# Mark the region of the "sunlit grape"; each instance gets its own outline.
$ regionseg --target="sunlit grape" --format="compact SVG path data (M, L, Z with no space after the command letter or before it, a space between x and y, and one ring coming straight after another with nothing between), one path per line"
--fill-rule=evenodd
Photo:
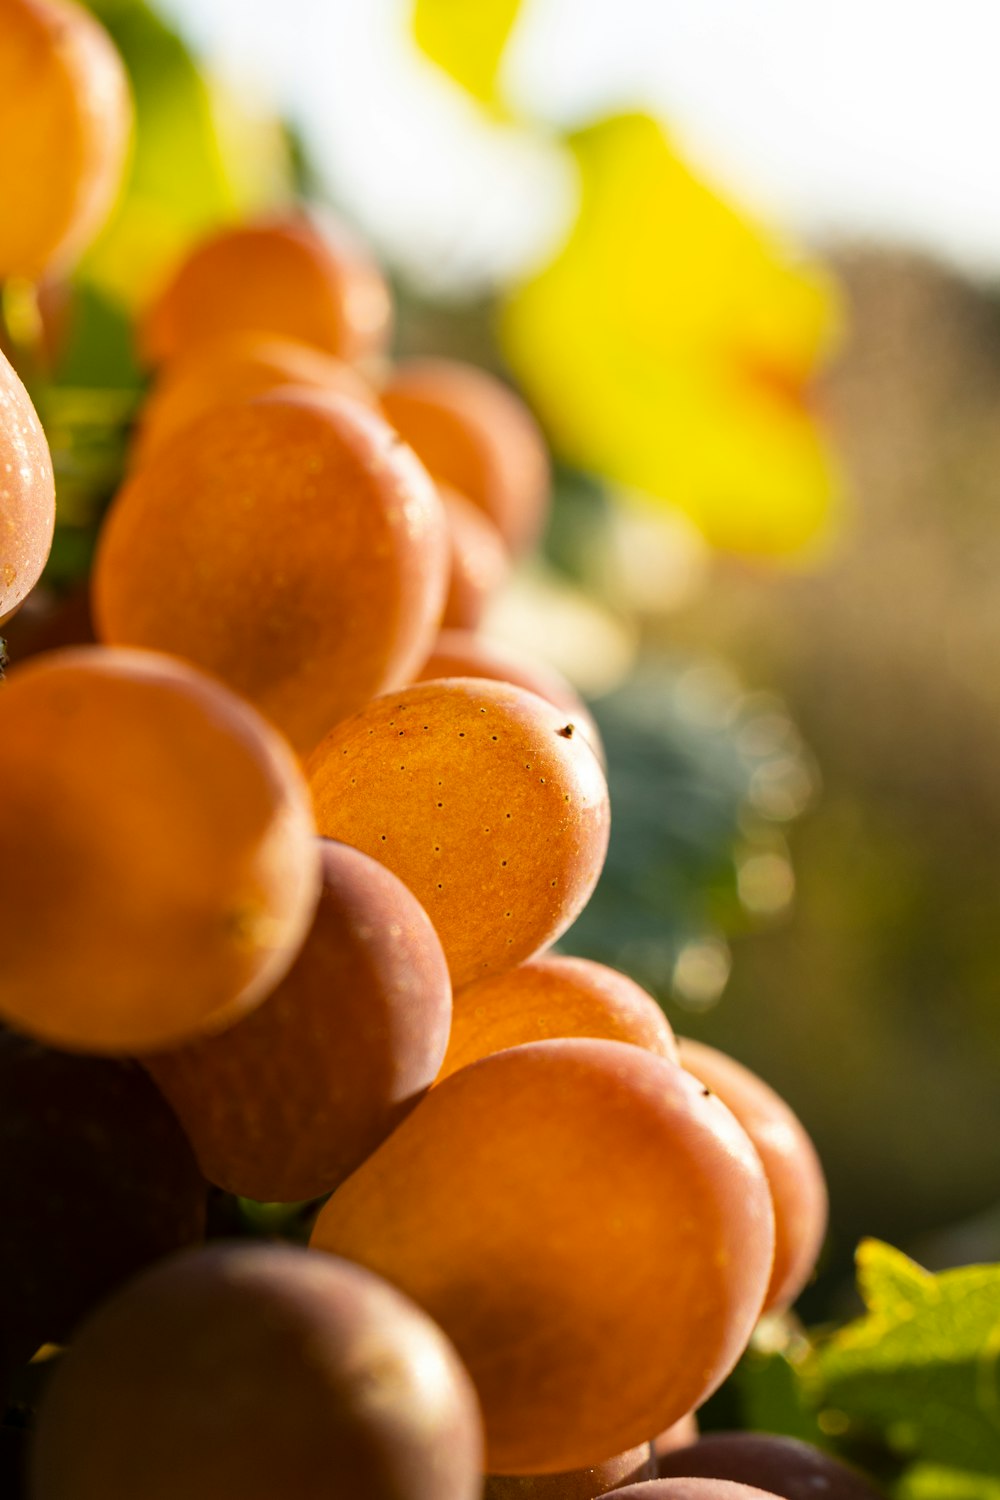
M165 443L204 412L257 396L277 387L287 385L337 393L373 408L377 402L372 389L353 367L311 345L268 334L237 332L180 352L163 373L142 409L138 438L130 455L134 467L145 462Z
M528 656L505 643L498 642L472 630L446 629L441 631L415 680L427 681L450 677L481 677L496 681L508 682L534 693L552 703L567 715L588 740L600 760L604 762L604 751L597 725L576 690L551 666Z
M190 251L148 311L140 331L143 350L150 363L159 364L222 334L249 331L276 334L310 344L352 364L382 350L390 333L392 309L389 291L382 273L368 252L345 227L298 212L222 229Z
M468 986L455 995L451 1036L441 1073L443 1077L490 1053L523 1043L561 1037L588 1036L630 1042L676 1062L678 1057L677 1045L664 1014L653 998L626 976L594 961L565 956L544 956Z
M447 1045L451 1008L449 974L439 940L416 899L391 872L354 848L323 842L323 888L313 925L292 969L271 996L247 1018L220 1034L144 1061L177 1112L211 1181L233 1193L267 1202L304 1200L332 1190L390 1133L432 1083Z
M511 685L454 678L383 695L333 730L311 755L306 766L320 832L366 851L393 870L412 890L431 918L447 955L454 988L512 966L558 938L582 909L598 878L606 850L609 820L607 789L601 769L583 736L550 704Z
M110 643L170 651L212 672L256 705L303 752L309 752L333 725L380 691L409 679L430 648L442 612L447 579L447 535L441 503L425 471L382 419L347 399L290 388L204 414L128 482L112 506L100 539L93 579L95 623L100 637Z
M0 12L0 138L0 284L12 276L38 280L42 273L61 270L75 259L99 229L111 207L125 164L132 114L124 67L108 36L89 11L69 0L4 0Z
M822 1168L810 1138L789 1106L754 1073L726 1055L697 1041L679 1039L681 1065L719 1096L740 1122L759 1153L767 1175L775 1210L775 1260L764 1310L780 1309L792 1304L811 1275L824 1238L828 1213L827 1191Z
M575 1038L529 1044L493 1054L444 1079L328 1202L314 1227L313 1244L366 1265L406 1291L445 1328L473 1376L484 1412L490 1473L550 1473L587 1467L646 1440L701 1402L733 1367L756 1321L769 1277L773 1246L772 1209L760 1161L729 1111L675 1064L626 1043Z
M180 1041L231 1022L260 1002L289 968L312 919L319 888L319 855L304 785L288 748L254 711L216 682L166 656L93 647L44 654L13 670L0 693L0 857L4 891L0 909L0 1018L27 1035L70 1050L131 1054Z
M543 439L532 414L513 390L482 369L442 358L407 361L396 367L383 393L383 406L391 423L414 449L434 477L454 487L486 512L514 553L525 551L539 535L546 519L550 483L549 462Z

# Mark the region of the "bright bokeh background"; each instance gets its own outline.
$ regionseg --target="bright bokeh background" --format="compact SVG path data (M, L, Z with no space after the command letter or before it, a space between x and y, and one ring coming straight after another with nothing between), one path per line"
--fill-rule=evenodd
M504 93L510 102L556 124L575 123L623 105L643 104L666 119L689 156L772 218L807 236L904 240L985 273L1000 271L1000 195L996 154L1000 118L994 59L1000 54L1000 8L989 0L955 0L949 7L912 5L903 0L843 0L839 5L804 5L798 0L698 0L527 0L505 64ZM407 47L402 31L409 0L284 0L280 7L257 0L165 0L163 10L230 73L256 82L299 120L328 166L339 194L410 269L451 287L542 255L571 210L572 188L555 162L516 129L496 130Z

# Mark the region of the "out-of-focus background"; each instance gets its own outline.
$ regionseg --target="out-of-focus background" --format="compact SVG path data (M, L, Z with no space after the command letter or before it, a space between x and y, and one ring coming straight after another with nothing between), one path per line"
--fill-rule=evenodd
M1000 10L982 0L919 10L895 0L824 7L734 0L468 0L161 0L156 13L134 0L94 0L133 69L141 130L130 196L81 273L114 363L114 306L141 300L192 236L302 185L327 197L373 241L398 286L401 351L452 353L498 370L522 388L558 456L556 511L543 554L524 569L490 624L495 633L545 649L591 698L608 744L615 828L606 879L565 946L626 968L658 994L676 1028L731 1051L772 1082L804 1118L828 1170L834 1216L824 1272L804 1302L815 1317L837 1306L859 1235L882 1235L933 1266L1000 1258L1000 314L993 286L999 268ZM193 72L181 38L205 61L212 87ZM74 567L70 526L54 565Z

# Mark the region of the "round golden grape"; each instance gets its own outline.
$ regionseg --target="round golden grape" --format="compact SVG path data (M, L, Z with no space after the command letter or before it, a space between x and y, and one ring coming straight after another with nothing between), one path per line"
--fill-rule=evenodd
M392 303L385 277L369 253L343 225L300 211L224 228L193 248L147 311L140 332L141 347L150 364L163 364L220 335L251 331L279 335L309 344L352 364L382 352L391 333Z
M288 970L309 927L320 889L319 853L305 785L288 747L251 708L218 683L168 656L93 647L44 654L11 671L0 696L0 854L5 896L0 904L0 1020L34 1038L70 1050L124 1055L167 1046L235 1021L263 999Z
M108 643L170 651L216 675L251 702L305 754L334 726L375 694L408 679L431 647L443 607L447 578L447 534L440 500L424 469L383 420L349 399L288 388L206 413L188 427L151 463L135 473L114 501L100 537L93 575L94 617L99 637Z
M383 695L331 731L306 762L320 833L364 850L396 873L424 906L443 944L455 990L475 979L513 966L553 941L571 924L590 896L604 863L609 831L608 795L603 773L584 737L551 704L509 684L455 678Z
M322 840L323 885L313 925L294 965L273 993L251 1015L219 1034L143 1060L182 1122L207 1178L229 1192L267 1202L306 1200L331 1191L373 1151L427 1091L436 1076L447 1045L451 1015L451 992L445 956L428 918L404 884L375 860L345 845Z
M0 205L0 283L14 276L36 281L44 274L65 270L94 237L111 208L125 166L132 121L131 100L123 64L107 33L84 7L69 0L0 0Z
M495 1053L446 1078L328 1201L314 1226L313 1245L367 1266L406 1292L446 1330L474 1379L485 1418L489 1472L505 1474L551 1473L588 1467L644 1441L701 1403L733 1368L756 1322L768 1283L773 1251L773 1214L764 1171L747 1137L728 1110L677 1065L629 1043L572 1038L534 1043Z

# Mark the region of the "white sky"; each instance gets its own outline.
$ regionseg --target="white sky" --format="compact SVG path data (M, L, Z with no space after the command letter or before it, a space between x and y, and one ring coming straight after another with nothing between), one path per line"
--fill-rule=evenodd
M508 58L508 94L553 123L581 122L605 107L644 105L664 117L693 158L749 204L805 236L880 237L917 244L991 275L1000 274L1000 0L835 0L525 0L525 12ZM344 202L391 254L429 281L452 287L522 264L543 253L570 213L573 189L559 156L516 132L487 129L464 99L405 49L402 34L405 0L162 0L161 4L227 73L264 88L304 125Z

